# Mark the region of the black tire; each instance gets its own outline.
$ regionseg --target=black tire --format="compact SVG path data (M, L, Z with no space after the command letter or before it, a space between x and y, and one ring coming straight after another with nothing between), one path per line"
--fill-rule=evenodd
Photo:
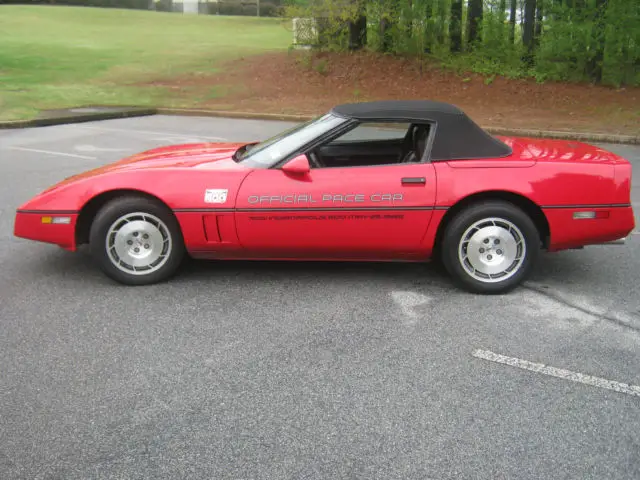
M124 196L110 201L99 210L92 223L89 238L89 247L92 256L102 271L110 278L122 284L129 285L148 285L165 281L174 275L180 266L185 255L184 241L180 227L174 215L166 206L159 202L145 197L135 196ZM123 262L120 269L114 262L107 247L107 236L112 225L123 216L134 214L138 212L153 216L162 222L158 231L165 233L169 241L157 242L155 247L151 243L151 248L157 248L161 244L165 245L160 252L163 256L157 266L150 267L150 272L129 273L133 269L126 267ZM138 236L137 232L131 234Z
M541 248L540 234L531 218L522 210L509 202L496 200L488 200L472 204L457 214L446 227L440 247L442 263L457 285L469 292L483 294L504 294L512 290L527 278L538 258ZM518 229L521 234L526 249L520 257L522 261L508 273L504 273L504 281L498 278L490 280L488 276L481 280L473 276L464 266L471 264L463 262L458 255L461 242L466 231L478 222L491 218L496 218L508 221ZM491 247L499 249L499 246L490 241ZM506 251L494 250L499 253L507 255ZM481 272L475 275L483 275Z

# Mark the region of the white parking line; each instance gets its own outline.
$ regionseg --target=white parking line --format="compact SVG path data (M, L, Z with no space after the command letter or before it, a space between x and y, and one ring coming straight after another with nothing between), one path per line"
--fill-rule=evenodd
M184 133L162 132L141 130L131 129L125 129L109 127L98 127L82 125L74 125L75 128L88 129L88 130L109 131L131 133L136 133L152 135L157 135L169 137L192 138L200 138L205 139L222 141L226 141L227 139L221 137L211 136L195 135L188 133Z
M472 354L474 357L523 369L579 383L640 397L640 386L631 385L567 370L548 366L539 363L535 363L513 357L504 356L490 351L477 349Z
M8 148L14 150L24 151L51 155L58 156L63 156L91 160L97 160L96 157L60 152L44 150L13 146Z
M112 148L99 147L92 145L75 145L73 149L77 151L90 152L124 152L131 151L134 149Z

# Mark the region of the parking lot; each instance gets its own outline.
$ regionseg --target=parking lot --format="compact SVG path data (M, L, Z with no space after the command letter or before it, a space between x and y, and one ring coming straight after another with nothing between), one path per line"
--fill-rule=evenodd
M254 140L267 137L287 127L288 123L208 118L157 116L0 132L0 400L0 479L170 478L247 479L374 478L577 478L638 479L640 473L640 330L640 236L636 230L624 246L600 246L543 256L533 276L523 287L506 296L474 296L451 287L448 278L431 265L237 262L192 262L171 283L135 288L115 285L98 271L85 250L74 253L12 237L15 207L58 180L148 148L175 143ZM634 172L640 172L640 147L606 145L634 163ZM633 203L640 213L640 173L634 173Z

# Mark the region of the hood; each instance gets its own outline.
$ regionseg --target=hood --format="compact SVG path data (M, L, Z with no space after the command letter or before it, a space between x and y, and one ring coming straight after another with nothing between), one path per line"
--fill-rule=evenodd
M102 167L108 169L129 169L133 168L137 169L148 168L173 168L202 166L224 160L232 160L233 153L245 143L194 143L161 147L142 152L126 158L112 164Z
M231 167L239 165L231 158L236 150L246 143L199 143L176 145L156 148L132 155L116 162L102 166L74 177L76 179L86 176L93 176L104 173L118 171L135 169L184 168L196 167L201 168L214 168L214 164L220 162L215 168Z
M198 143L196 144L183 144L157 148L138 153L120 160L67 178L46 190L42 193L47 193L65 186L70 183L105 174L131 170L167 169L176 168L201 168L221 170L239 170L244 168L234 161L232 157L234 152L245 143Z

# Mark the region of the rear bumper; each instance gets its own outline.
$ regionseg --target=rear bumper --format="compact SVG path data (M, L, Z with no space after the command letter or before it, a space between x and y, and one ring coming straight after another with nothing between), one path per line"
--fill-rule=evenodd
M39 211L23 211L17 210L14 225L14 236L35 241L54 244L71 251L75 251L77 247L75 239L75 230L78 214L76 213ZM69 223L54 223L63 219Z
M599 207L562 208L544 209L550 228L550 242L548 250L553 251L576 248L589 245L622 245L635 227L635 220L632 206L597 206ZM595 212L603 218L574 218L574 212Z

